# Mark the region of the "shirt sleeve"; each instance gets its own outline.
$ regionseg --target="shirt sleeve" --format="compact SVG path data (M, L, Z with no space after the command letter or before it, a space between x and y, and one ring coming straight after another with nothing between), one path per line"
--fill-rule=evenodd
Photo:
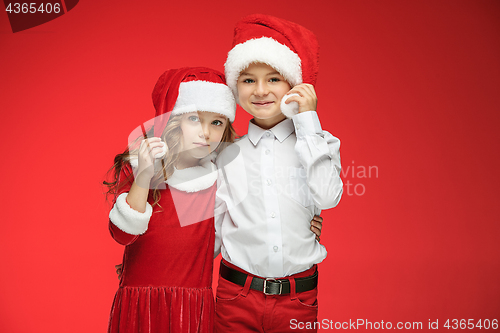
M335 207L340 200L342 193L342 188L343 184L340 175L341 170L340 155L340 140L326 131L322 130L316 111L309 111L294 115L292 119L294 124L297 139L295 150L302 165L305 168L308 186L315 204L319 209L327 209Z
M109 230L113 238L119 243L123 245L128 245L132 243L142 234L146 232L153 211L152 206L148 203L146 203L146 211L141 213L131 208L127 202L126 198L134 179L132 169L128 163L122 169L118 181L119 187L114 200L113 206L109 214Z
M225 201L220 197L220 193L219 189L225 186L223 171L218 167L217 190L215 200L214 216L215 230L214 260L221 251L221 234L222 222L224 218L224 213L228 210Z

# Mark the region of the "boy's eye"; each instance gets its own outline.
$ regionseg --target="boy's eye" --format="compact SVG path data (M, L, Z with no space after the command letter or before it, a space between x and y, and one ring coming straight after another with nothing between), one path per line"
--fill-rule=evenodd
M271 77L270 82L278 82L281 80L279 78L275 77L273 78L272 79Z
M190 116L187 118L191 121L195 122L199 122L199 118L196 116Z
M248 79L243 80L244 83L254 83L254 80L250 79L246 78Z

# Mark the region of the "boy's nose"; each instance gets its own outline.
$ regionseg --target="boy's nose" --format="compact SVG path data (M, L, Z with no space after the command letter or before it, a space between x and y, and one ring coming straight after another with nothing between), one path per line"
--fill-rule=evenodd
M256 84L255 93L255 94L259 96L263 96L268 94L268 91L267 86L265 82L259 82Z

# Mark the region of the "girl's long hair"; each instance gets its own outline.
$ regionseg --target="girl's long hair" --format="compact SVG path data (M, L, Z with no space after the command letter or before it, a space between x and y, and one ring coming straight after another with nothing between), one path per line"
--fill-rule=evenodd
M157 171L151 181L153 202L152 206L157 205L161 198L161 192L160 185L172 175L175 169L174 168L179 159L179 154L182 150L182 131L180 126L183 115L171 115L161 137L162 141L166 142L168 148L167 153L163 158L161 170ZM116 155L114 159L114 165L108 170L107 174L111 181L103 181L103 184L107 187L106 198L110 196L114 198L121 188L132 181L133 174L123 180L119 179L121 171L125 164L130 162L130 158L138 158L138 148L131 150L127 147L124 152ZM228 120L220 143L215 151L219 153L227 146L233 142L237 135L231 123ZM135 147L144 137L139 137L130 145ZM154 135L154 131L152 127L144 136L151 137Z

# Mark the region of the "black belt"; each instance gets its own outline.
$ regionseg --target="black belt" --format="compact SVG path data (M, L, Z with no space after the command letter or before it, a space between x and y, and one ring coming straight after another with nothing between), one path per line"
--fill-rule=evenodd
M262 292L267 295L281 295L290 293L290 283L289 279L265 279L257 277L253 277L250 288ZM221 262L220 269L220 273L223 278L240 286L244 286L248 275L242 272L238 271L226 266L223 262ZM296 290L297 293L303 292L315 289L317 287L318 277L318 272L316 271L313 275L301 278L295 278Z

